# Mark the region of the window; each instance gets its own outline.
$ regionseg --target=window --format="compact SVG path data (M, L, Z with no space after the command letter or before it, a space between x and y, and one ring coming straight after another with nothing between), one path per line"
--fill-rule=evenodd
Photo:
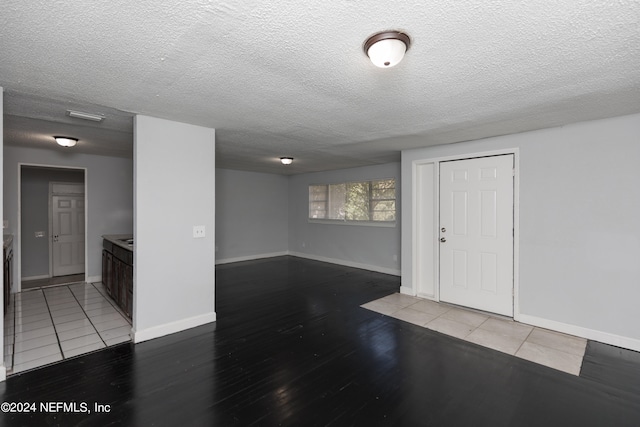
M396 222L396 208L395 179L385 179L381 180L364 181L335 184L309 185L309 219L345 221L386 222Z

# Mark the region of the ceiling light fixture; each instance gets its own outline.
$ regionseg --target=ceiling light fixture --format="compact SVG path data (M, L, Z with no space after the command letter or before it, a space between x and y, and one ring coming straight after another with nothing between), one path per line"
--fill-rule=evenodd
M60 146L67 147L71 147L75 146L78 141L78 139L77 138L62 136L55 136L53 137Z
M291 157L281 157L280 160L283 165L288 165L292 163L293 162L293 158Z
M71 110L67 110L66 114L71 117L82 119L99 122L103 121L105 118L105 116L100 114L95 114L77 111Z
M408 35L399 31L384 31L373 35L366 40L363 46L365 52L375 66L382 68L389 68L395 66L402 60L405 53L409 48L410 44L410 39Z

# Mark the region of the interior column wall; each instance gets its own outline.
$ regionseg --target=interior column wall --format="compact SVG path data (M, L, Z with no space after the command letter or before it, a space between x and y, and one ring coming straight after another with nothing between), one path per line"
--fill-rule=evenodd
M216 320L214 305L215 289L214 267L215 256L215 130L146 116L135 117L134 130L134 241L134 301L133 318L134 341L139 342L211 322ZM205 237L194 238L194 226L205 226Z

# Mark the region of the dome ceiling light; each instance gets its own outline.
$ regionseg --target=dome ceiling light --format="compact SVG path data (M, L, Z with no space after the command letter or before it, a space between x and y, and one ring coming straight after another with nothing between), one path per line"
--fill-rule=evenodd
M373 35L366 40L363 46L364 51L375 66L382 68L389 68L395 66L402 60L405 53L409 48L410 44L410 39L408 35L399 31L384 31Z
M280 160L283 165L288 165L292 163L293 162L293 158L291 157L281 157Z
M77 138L62 136L54 136L55 141L61 146L66 147L71 147L75 146L78 141L78 139Z

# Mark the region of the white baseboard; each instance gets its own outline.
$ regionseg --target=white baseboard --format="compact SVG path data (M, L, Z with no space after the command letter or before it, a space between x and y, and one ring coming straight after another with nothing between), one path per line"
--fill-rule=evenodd
M98 276L88 276L86 280L88 282L86 283L91 283L102 282L102 276L100 275Z
M338 259L314 255L298 252L283 251L281 252L266 253L239 257L220 259L215 260L215 264L219 265L237 262L268 258L290 255L293 256L341 265L373 271L398 276L402 275L400 269L392 269L366 264L359 263Z
M289 251L284 251L280 252L276 252L259 254L240 257L236 257L223 259L216 259L215 263L216 265L232 263L259 259L275 257L289 255Z
M133 342L138 343L189 329L216 321L216 312L211 312L205 314L196 316L189 318L156 326L142 330L137 331L132 328Z
M6 380L6 368L3 364L1 367L0 365L0 382L2 382Z
M555 321L524 314L519 314L514 320L523 323L572 335L596 341L607 344L636 351L640 351L640 340L613 334Z
M27 281L36 280L47 279L51 277L50 275L46 274L47 275L30 276L21 278L21 281Z
M382 267L366 264L359 263L338 259L320 256L297 252L290 252L289 255L308 259L330 263L377 272L398 276L401 276L401 271L397 269L393 269Z

